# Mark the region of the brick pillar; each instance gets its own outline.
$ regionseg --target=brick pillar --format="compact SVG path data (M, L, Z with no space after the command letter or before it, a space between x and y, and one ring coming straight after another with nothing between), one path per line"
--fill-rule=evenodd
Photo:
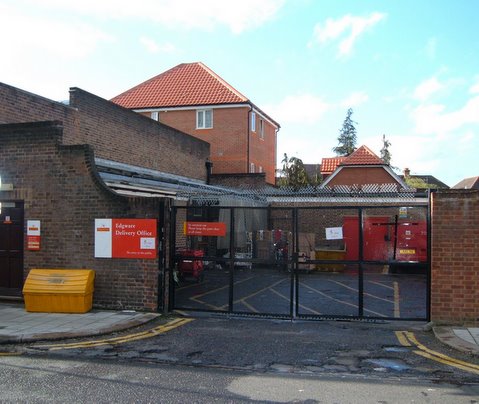
M438 323L467 324L479 324L479 190L445 190L434 193L432 197L432 219L431 306L431 320Z

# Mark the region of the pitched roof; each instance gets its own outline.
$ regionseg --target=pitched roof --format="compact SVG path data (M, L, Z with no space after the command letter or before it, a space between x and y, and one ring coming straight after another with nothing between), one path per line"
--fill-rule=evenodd
M335 170L338 165L346 159L346 157L334 157L332 158L323 158L321 162L321 174L330 174Z
M457 184L452 187L454 189L479 189L479 176L475 176L477 177L472 177L464 179Z
M385 165L384 161L380 158L366 146L364 145L356 150L343 160L340 164L341 166L352 165Z
M110 100L126 108L134 109L164 107L193 106L204 105L231 104L249 102L248 98L243 95L201 62L194 63L182 63L126 91Z

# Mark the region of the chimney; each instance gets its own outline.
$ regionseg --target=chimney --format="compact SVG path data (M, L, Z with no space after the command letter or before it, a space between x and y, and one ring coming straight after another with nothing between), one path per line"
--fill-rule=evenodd
M403 174L404 172L404 178L408 178L410 175L410 170L409 168L405 168Z

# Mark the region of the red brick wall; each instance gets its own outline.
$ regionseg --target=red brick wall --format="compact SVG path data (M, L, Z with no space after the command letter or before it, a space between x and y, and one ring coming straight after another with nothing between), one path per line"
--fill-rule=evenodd
M160 122L192 135L211 144L211 160L213 164L213 174L249 173L250 168L248 164L248 148L249 146L249 162L255 164L255 173L261 166L266 175L266 182L274 185L276 162L276 132L274 126L264 120L264 139L260 139L259 132L259 122L261 118L257 113L256 120L256 132L251 132L248 146L249 115L249 106L229 108L213 108L213 129L196 129L196 110L173 110L160 112ZM141 112L145 117L150 117L150 112Z
M0 125L0 171L4 183L14 184L14 191L0 191L0 200L23 200L25 221L32 219L41 220L41 251L24 251L24 279L31 268L86 268L96 270L94 307L155 311L157 307L158 276L159 266L158 260L116 259L94 259L94 219L123 217L138 218L158 218L159 200L120 197L102 185L95 173L91 148L83 145L71 146L61 145L62 129L60 122L43 122L26 124Z
M329 186L340 185L349 185L380 184L388 184L396 182L387 171L380 167L369 167L343 167L331 180L327 185Z
M455 323L479 323L479 191L471 190L443 190L433 193L432 200L432 225L431 320L436 322Z
M96 156L117 161L199 179L206 179L205 161L209 156L209 144L165 125L160 124L94 95L77 88L70 89L70 105L68 106L10 86L0 83L0 123L12 123L53 120L61 121L64 128L63 143L68 144L88 144L92 146Z

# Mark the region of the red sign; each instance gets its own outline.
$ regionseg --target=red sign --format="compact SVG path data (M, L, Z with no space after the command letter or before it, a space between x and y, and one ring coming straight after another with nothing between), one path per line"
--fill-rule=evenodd
M226 236L226 224L223 222L184 222L184 231L185 235L190 236Z
M157 227L157 223L155 219L112 219L112 258L156 258L157 254L156 247Z
M95 258L120 258L143 259L153 259L157 258L157 223L156 219L95 219Z
M27 235L27 249L31 251L35 251L40 250L40 236L37 236Z
M27 249L30 251L36 251L40 250L41 232L41 224L39 220L27 220Z

